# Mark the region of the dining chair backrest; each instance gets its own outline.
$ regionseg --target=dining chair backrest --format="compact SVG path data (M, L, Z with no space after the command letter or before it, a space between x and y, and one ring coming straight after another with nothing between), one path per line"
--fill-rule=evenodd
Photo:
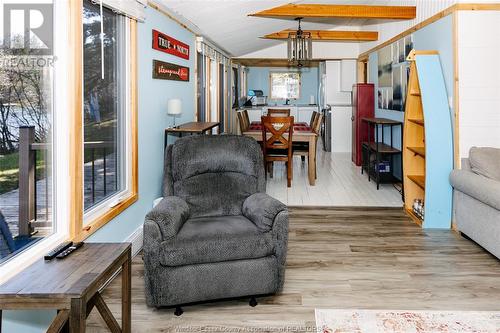
M283 117L289 117L290 115L290 109L268 109L268 113L267 114L268 116Z
M237 112L238 119L240 127L240 129L242 133L247 131L248 130L249 124L246 122L244 114L244 111L241 111Z
M317 111L313 111L309 124L309 125L312 129L314 125L314 122L316 118L319 113Z
M264 156L266 156L268 150L274 150L272 151L281 150L286 151L287 155L292 155L292 147L293 131L294 117L284 117L266 116L261 117L262 123L262 131ZM268 138L268 133L270 133L270 138ZM288 135L285 137L286 133Z
M248 126L246 127L250 126L250 122L248 112L248 110L244 110L242 111L245 123Z
M323 118L323 114L319 113L318 112L313 123L311 127L312 132L319 135Z

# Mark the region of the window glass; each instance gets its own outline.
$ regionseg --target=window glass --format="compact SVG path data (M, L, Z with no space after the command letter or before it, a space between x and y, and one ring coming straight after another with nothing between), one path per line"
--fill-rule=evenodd
M280 73L271 73L270 81L271 89L271 99L296 99L300 98L300 73L295 73L284 72Z
M124 189L124 153L123 155L126 110L125 109L125 68L124 64L125 46L124 30L125 18L104 7L102 19L99 6L89 1L84 1L83 15L84 71L84 99L83 103L84 141L84 209L88 210L113 195ZM101 22L103 18L104 37L101 43ZM102 58L102 46L104 50L104 58Z
M52 148L53 108L52 98L53 90L53 59L48 41L34 35L28 42L24 37L23 22L15 20L15 15L6 14L11 28L9 39L2 42L4 47L0 47L0 264L21 251L54 233L53 205ZM50 13L43 11L49 23ZM28 7L16 12L28 11ZM42 56L39 50L45 51Z

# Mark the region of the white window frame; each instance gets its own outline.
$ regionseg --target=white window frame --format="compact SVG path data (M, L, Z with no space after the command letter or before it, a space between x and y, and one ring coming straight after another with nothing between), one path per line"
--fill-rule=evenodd
M121 118L120 123L123 127L125 131L125 138L124 142L119 142L118 147L124 156L122 160L124 165L118 170L124 173L123 179L124 179L122 190L106 198L85 212L83 216L83 226L86 226L105 214L128 198L132 193L132 160L131 151L126 147L131 147L132 142L131 131L131 115L130 92L131 88L130 81L130 73L129 69L131 64L130 61L130 19L125 16L124 37L120 39L125 43L125 60L123 65L124 71L124 79L121 81L125 83L123 98L125 99L118 104L125 109L125 115ZM82 75L82 87L83 83L84 75ZM83 157L84 149L82 149L82 161ZM83 109L83 98L82 100L82 111ZM83 193L81 198L84 198ZM82 137L82 143L84 142ZM82 118L83 120L83 111ZM83 183L82 190L83 192Z
M59 244L69 238L69 198L70 198L69 173L70 146L67 139L71 130L69 124L70 115L67 111L68 100L67 83L68 79L67 74L68 51L67 53L68 34L54 34L54 57L55 55L53 78L53 108L52 150L52 162L53 213L53 234L20 252L0 265L0 285L40 258ZM54 1L54 22L54 31L66 31L68 22L68 7L65 2Z

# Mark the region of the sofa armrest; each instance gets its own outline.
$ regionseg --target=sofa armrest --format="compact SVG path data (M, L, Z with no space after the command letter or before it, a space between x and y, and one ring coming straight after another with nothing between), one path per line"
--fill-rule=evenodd
M474 173L474 172L463 170L453 170L450 176L450 182L455 189L468 195L479 201L488 205L500 211L500 182Z
M146 222L150 221L157 224L161 233L162 240L166 240L175 237L184 223L190 217L190 212L188 204L181 198L173 196L169 196L163 198L146 216Z
M287 211L287 208L284 204L264 193L255 193L247 198L243 203L242 211L243 215L253 222L261 232L269 232L273 227L276 216L283 211Z

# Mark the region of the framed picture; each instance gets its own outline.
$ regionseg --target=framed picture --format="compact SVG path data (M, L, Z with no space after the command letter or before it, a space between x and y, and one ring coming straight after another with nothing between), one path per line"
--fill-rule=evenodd
M392 44L392 62L393 64L397 64L399 61L399 46L397 42L396 42Z
M379 87L392 87L392 46L390 45L385 47L378 51L378 83Z
M413 35L409 35L404 38L405 52L405 59L406 59L414 47L413 40Z
M386 88L386 102L385 109L390 110L391 110L393 106L392 107L393 101L393 93L392 88Z
M378 96L377 101L378 99L378 109L383 109L384 107L384 94L383 89L381 89L379 88L377 92Z
M405 66L402 64L394 67L392 72L393 76L393 81L392 108L390 109L397 111L403 111L403 93L402 74L402 70Z
M402 63L406 61L405 43L405 38L402 38L397 42L399 51L399 55L398 57L399 61L397 62Z

